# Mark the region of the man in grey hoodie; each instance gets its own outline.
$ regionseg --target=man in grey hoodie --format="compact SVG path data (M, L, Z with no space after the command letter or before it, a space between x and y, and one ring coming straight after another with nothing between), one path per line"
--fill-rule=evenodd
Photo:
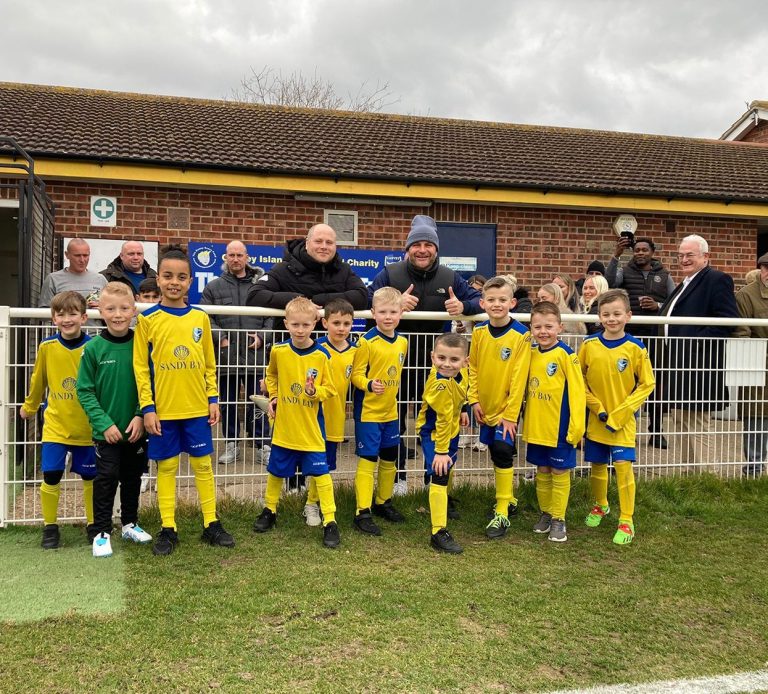
M225 449L217 461L222 464L234 463L240 454L238 442L241 432L238 409L241 385L244 389L246 429L248 436L254 439L257 460L266 465L269 452L269 426L265 415L248 400L248 396L257 393L259 376L263 374L271 335L262 331L272 327L272 319L254 316L232 315L210 315L214 341L217 350L217 358L222 424L226 442ZM240 241L233 241L228 244L224 258L224 267L221 276L209 282L203 291L200 303L221 306L245 306L249 291L264 273L263 269L249 266L246 246Z

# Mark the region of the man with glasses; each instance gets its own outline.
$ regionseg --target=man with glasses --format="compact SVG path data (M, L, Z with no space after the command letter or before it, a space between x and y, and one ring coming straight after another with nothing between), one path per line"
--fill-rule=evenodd
M670 403L670 434L677 433L672 438L673 459L683 466L698 463L707 463L713 470L720 461L715 438L711 432L711 413L724 409L727 404L727 393L724 381L724 338L730 336L733 328L727 326L678 324L661 326L664 343L664 362L668 372L666 376L666 395ZM732 277L709 266L709 245L702 236L692 235L683 239L678 248L678 262L684 278L661 308L661 315L670 317L735 318L739 316Z

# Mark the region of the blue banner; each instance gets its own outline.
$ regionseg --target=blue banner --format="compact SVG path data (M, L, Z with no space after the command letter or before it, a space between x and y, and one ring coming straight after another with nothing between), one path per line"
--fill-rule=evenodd
M191 259L193 280L189 293L189 299L192 304L198 303L205 285L213 279L221 275L223 267L223 259L226 249L226 243L190 243L187 248ZM403 259L403 253L392 250L373 250L339 247L337 249L340 257L346 261L367 286L384 267ZM246 245L246 248L249 255L249 264L267 270L283 259L284 246Z

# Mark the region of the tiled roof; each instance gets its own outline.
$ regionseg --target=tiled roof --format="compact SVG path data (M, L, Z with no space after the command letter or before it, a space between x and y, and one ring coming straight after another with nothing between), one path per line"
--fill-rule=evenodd
M289 174L588 192L768 202L768 147L752 144L614 132L382 114L364 114L20 84L0 83L0 136L13 136L32 156L141 163Z

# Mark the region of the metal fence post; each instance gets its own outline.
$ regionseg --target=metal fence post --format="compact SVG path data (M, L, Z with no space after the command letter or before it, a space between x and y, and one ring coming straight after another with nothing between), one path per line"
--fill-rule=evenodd
M8 306L0 306L0 358L3 362L0 366L0 527L4 527L7 519L9 495L9 452L11 447L8 437L9 428L8 423L10 413L9 409L11 401L10 396L10 365L12 361L10 351L11 347L10 330L10 310Z

